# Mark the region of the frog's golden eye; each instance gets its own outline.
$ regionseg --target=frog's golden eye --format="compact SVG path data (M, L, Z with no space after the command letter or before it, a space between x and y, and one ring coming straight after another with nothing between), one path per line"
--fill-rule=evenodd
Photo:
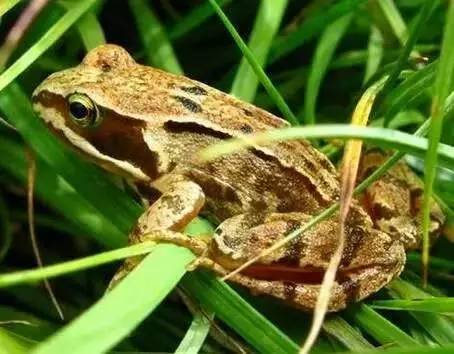
M82 127L93 127L99 124L101 120L100 112L98 108L90 98L84 94L77 93L71 94L68 98L68 106L71 119L77 124Z

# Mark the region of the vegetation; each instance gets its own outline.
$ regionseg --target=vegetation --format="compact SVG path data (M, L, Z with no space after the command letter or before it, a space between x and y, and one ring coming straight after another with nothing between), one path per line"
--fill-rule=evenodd
M433 192L448 218L442 235L430 251L409 253L405 272L380 292L342 312L328 315L312 352L454 353L453 244L448 240L454 236L454 131L453 127L454 29L454 1L430 0L286 0L234 1L230 0L146 1L57 0L49 2L27 27L17 43L6 43L0 51L0 117L0 207L0 353L63 353L139 352L218 353L246 350L264 353L296 353L307 335L312 317L266 297L254 297L243 289L229 285L206 271L186 272L186 266L195 258L188 250L172 245L147 243L126 248L126 235L142 210L133 192L122 187L112 176L76 156L52 136L34 115L30 102L31 91L50 73L78 64L86 51L107 41L125 46L140 62L194 78L264 108L301 127L270 133L257 139L309 138L336 163L341 160L343 140L360 137L372 145L395 151L390 160L372 178L390 168L401 157L424 179L427 197ZM28 149L32 150L37 162L34 216L39 247L45 264L53 266L38 269L29 239L27 204ZM0 37L3 41L30 1L6 0L0 1ZM121 258L142 254L146 256L139 267L106 296L105 289ZM367 128L351 127L352 114L364 93L375 97ZM60 319L41 281L48 277L66 318ZM210 232L214 226L198 218L185 231L193 235ZM205 152L207 158L239 148L239 142L229 142ZM426 238L428 233L428 200L426 196L423 217ZM428 283L424 287L422 264L428 264ZM336 210L334 206L315 218L313 222ZM355 188L362 190L370 179Z

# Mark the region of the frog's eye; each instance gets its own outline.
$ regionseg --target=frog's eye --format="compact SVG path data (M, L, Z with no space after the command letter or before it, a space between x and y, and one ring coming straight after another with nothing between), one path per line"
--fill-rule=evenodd
M74 93L76 94L71 94L68 98L68 104L70 116L73 121L77 124L82 127L93 127L99 124L101 120L100 112L98 108L88 96L84 94Z

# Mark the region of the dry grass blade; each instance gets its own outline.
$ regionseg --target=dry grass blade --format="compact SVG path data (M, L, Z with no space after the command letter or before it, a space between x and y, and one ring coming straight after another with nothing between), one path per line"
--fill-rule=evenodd
M439 145L443 127L443 123L444 113L443 108L446 99L452 89L452 83L454 71L454 46L452 45L454 37L454 1L450 0L447 13L440 57L440 61L434 85L434 92L432 101L431 114L432 118L429 136L429 145L425 161L424 188L424 194L422 210L422 224L423 242L422 263L423 281L425 286L427 282L429 259L429 242L430 222L431 202L436 172L438 157L436 152Z
M39 268L43 268L43 264L38 245L35 231L34 222L34 189L36 173L36 161L34 156L31 150L27 148L26 153L29 167L28 172L27 197L27 202L28 206L27 210L28 216L29 233L30 235L33 252L37 262ZM52 302L55 307L60 318L64 321L64 316L61 307L60 307L49 281L46 279L44 279L44 284L48 292Z
M341 261L345 242L345 224L346 220L352 200L361 154L362 144L362 140L349 140L346 145L342 164L341 179L341 189L339 217L339 242L336 250L331 259L324 275L314 312L313 321L307 338L303 346L300 351L301 354L309 353L317 338L322 326L328 307L332 288L334 284L337 270ZM353 114L351 124L362 126L366 126L372 109L372 106L378 93L384 85L385 79L382 79L365 91L357 105Z
M9 58L17 46L20 40L23 36L25 32L44 6L48 3L48 0L32 0L27 6L20 16L16 23L11 29L7 35L5 39L4 43L0 49L0 68L4 67Z

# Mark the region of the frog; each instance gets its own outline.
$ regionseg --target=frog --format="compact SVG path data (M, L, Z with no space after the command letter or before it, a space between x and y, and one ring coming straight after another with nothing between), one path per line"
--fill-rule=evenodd
M120 176L136 187L142 197L147 201L145 210L129 234L129 243L134 244L151 240L172 243L189 248L198 257L196 265L224 276L281 239L339 200L340 190L339 174L334 164L305 139L278 142L268 145L252 145L246 149L208 161L199 158L199 151L230 138L243 138L258 132L289 127L286 121L262 109L195 80L140 64L123 48L114 44L104 44L89 51L79 65L52 74L39 85L32 94L33 109L54 134L82 155L108 171ZM328 311L337 311L378 291L401 273L405 264L407 250L419 248L421 232L418 216L423 192L421 183L404 161L399 163L352 202L345 226L345 245L328 306ZM268 295L304 311L314 310L324 273L338 243L339 220L336 213L276 250L228 279L233 282L247 288L255 295ZM182 232L197 215L204 216L217 225L212 237L189 237ZM387 157L379 149L366 152L362 160L359 177L363 179ZM438 205L432 201L431 234L435 239L444 221L444 216ZM141 260L127 259L113 278L115 285Z

